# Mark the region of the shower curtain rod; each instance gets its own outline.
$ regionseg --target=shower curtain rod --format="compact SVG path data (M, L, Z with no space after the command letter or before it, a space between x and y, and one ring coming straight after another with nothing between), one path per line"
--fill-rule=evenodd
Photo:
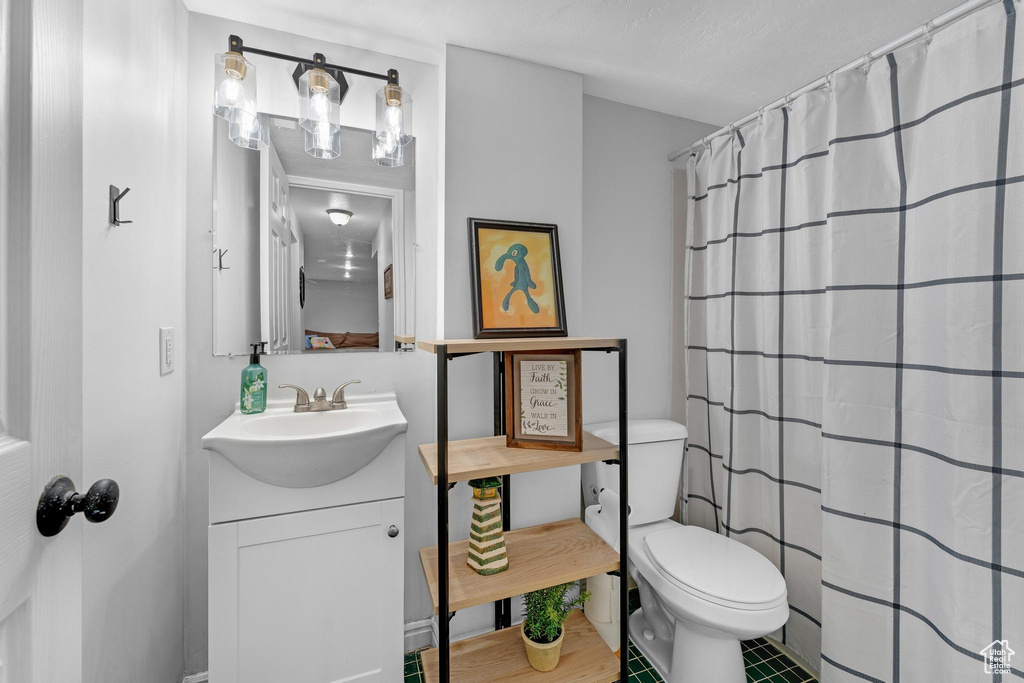
M744 117L668 155L668 161L673 162L683 156L709 144L712 139L729 134L757 118L767 111L775 109L790 103L798 97L828 84L835 74L857 68L863 68L889 53L923 37L931 35L973 12L999 0L969 0L882 47L872 51L857 59L796 90Z

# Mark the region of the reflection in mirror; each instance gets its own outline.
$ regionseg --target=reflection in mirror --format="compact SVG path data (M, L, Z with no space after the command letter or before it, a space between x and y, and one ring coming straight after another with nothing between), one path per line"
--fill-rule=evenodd
M214 355L240 355L252 341L266 340L268 353L330 354L339 351L387 351L411 349L414 253L414 191L415 141L405 148L405 166L395 168L378 167L367 153L371 146L371 131L343 127L341 156L330 161L306 155L302 130L295 119L270 116L270 144L261 151L246 150L230 143L217 122L215 165L213 267L215 284Z

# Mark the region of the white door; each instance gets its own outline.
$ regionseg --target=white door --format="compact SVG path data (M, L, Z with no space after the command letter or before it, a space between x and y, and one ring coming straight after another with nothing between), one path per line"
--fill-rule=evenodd
M261 326L263 337L271 351L285 351L302 348L293 343L292 324L293 319L292 310L298 306L298 295L291 295L297 288L298 271L292 272L292 245L296 241L291 229L291 213L288 178L272 144L261 151L260 212L261 243L260 248Z
M58 474L68 476L81 487L82 392L81 351L82 142L81 33L82 9L80 0L0 0L0 231L0 683L78 683L82 675L82 579L81 562L82 520L78 516L58 535L46 539L36 530L36 504L45 485Z
M209 527L210 679L216 683L333 683L392 683L402 679L403 603L403 542L398 530L403 521L404 499L394 499L213 525Z

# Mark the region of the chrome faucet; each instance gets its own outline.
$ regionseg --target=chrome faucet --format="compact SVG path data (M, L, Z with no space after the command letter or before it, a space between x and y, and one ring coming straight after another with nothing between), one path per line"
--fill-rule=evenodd
M333 409L341 410L347 408L347 403L344 392L346 387L351 384L357 383L361 383L361 380L356 379L356 380L347 381L336 388L332 397L330 404Z
M319 387L314 391L312 403L306 390L299 386L290 384L280 384L278 388L293 388L296 392L296 401L293 412L319 412L333 410L341 410L347 408L344 392L345 387L354 383L360 383L360 380L353 380L344 383L336 389L330 401L327 400L325 388Z

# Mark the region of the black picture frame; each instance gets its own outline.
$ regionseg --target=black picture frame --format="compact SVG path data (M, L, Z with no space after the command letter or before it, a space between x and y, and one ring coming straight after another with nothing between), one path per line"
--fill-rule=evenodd
M565 308L564 294L557 229L557 225L550 224L475 218L470 217L468 223L470 250L473 335L475 339L539 337L563 337L568 336ZM484 328L483 321L479 243L479 232L483 229L493 229L547 234L550 241L556 320L556 325L549 327Z

